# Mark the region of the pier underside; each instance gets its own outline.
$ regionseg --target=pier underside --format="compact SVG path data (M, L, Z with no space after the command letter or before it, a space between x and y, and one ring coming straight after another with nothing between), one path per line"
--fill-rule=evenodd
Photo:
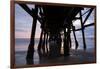
M34 54L34 44L35 36L37 21L39 21L41 29L41 32L39 41L38 48L37 52L39 53L39 57L41 58L43 57L52 58L56 58L61 56L66 57L68 57L70 54L70 50L72 45L71 40L71 32L73 32L73 34L75 42L75 47L77 51L78 45L79 47L77 39L75 32L81 30L82 32L83 44L83 46L84 44L83 49L86 50L86 46L85 35L84 31L85 27L91 26L95 24L93 23L86 25L85 24L85 23L92 12L94 8L90 8L88 11L88 14L84 20L83 22L82 14L83 16L82 11L83 10L85 9L82 7L69 7L61 6L45 5L34 5L34 8L32 10L25 4L19 4L33 19L32 29L31 33L30 44L29 44L26 58L27 60L27 64L29 64L33 63L28 61L33 60ZM80 20L81 28L77 29L75 29L75 25L74 27L73 22L74 21L76 20ZM61 49L63 49L63 54L61 53ZM79 15L77 18L76 16L79 14ZM62 45L63 43L63 48L61 47ZM62 37L63 35L63 39Z

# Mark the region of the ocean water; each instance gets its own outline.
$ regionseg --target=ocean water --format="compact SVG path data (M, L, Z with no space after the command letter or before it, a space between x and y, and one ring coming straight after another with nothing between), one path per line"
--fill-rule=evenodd
M15 51L27 51L28 46L30 42L30 39L26 38L16 38L15 41ZM86 41L87 49L94 48L95 47L94 42L94 38L86 38ZM83 42L82 38L77 38L78 43L79 45L78 49L83 49ZM36 51L39 41L39 39L37 37L35 40L35 47L34 47ZM75 49L75 42L73 38L71 40L72 44L72 47L70 48Z
M15 41L15 62L16 66L26 65L26 59L24 58L26 58L28 46L30 42L30 39L22 38L16 38ZM94 38L86 38L87 51L92 51L93 53L94 50L94 46L95 48L94 43ZM39 56L40 55L38 55L36 50L39 42L39 41L38 37L36 40L35 38L35 48L34 46L35 50L34 55L34 61L33 59L34 63L35 64L39 64L40 63ZM81 48L83 51L83 45L82 38L77 38L79 45L78 49L80 50ZM75 49L75 43L73 37L71 41L72 41L72 49ZM92 58L91 60L93 60L93 55ZM91 58L87 59L90 60L90 59ZM89 55L89 57L90 57L90 56ZM84 57L83 56L83 58L84 58ZM43 62L44 62L44 61L43 60Z
M27 51L30 41L30 39L28 38L16 38L15 41L15 51ZM36 50L39 42L39 39L37 37L35 40L35 48Z

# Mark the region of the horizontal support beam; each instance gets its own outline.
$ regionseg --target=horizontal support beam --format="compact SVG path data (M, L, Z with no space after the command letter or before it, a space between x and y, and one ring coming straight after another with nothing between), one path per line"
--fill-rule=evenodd
M84 24L84 28L91 26L93 26L95 24L93 23L85 25ZM81 28L77 29L75 29L75 31L79 31L83 29Z

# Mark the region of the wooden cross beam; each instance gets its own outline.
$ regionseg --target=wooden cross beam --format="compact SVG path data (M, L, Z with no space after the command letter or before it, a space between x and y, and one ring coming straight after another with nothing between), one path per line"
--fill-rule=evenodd
M33 17L33 15L32 12L33 14L32 10L30 10L28 6L25 4L19 4L25 11Z
M84 25L91 14L93 10L93 9L92 7L89 11L89 12L84 21L83 23Z
M86 27L93 26L95 24L93 23L85 25L84 24L84 29ZM75 29L75 31L79 31L83 29L81 28L77 29Z
M25 4L19 4L31 17L32 15L32 19L33 18L35 10L36 9L32 9L32 10ZM41 25L43 22L43 21L41 17L37 16L37 19L40 23Z

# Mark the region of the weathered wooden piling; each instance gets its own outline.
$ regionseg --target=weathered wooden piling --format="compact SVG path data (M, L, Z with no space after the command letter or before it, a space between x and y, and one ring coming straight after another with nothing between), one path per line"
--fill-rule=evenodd
M43 54L44 56L46 54L45 49L46 51L45 44L46 40L45 42L46 34L44 31L43 35L44 37L43 38L42 49Z
M28 47L28 49L26 59L33 59L34 51L34 45L35 33L36 29L37 17L38 11L38 7L35 6L35 9L33 11L33 21L31 34L30 43Z
M42 40L43 34L43 28L41 31L39 42L38 47L38 51L41 52L42 41L43 39Z
M49 51L48 48L48 33L46 33L46 53L47 55Z
M75 41L75 49L77 49L79 45L78 44L78 43L75 32L75 25L74 27L72 23L72 29Z
M82 33L83 43L83 47L85 51L86 49L86 44L85 37L84 26L82 19L82 12L80 10L80 19L81 23Z
M67 27L67 32L65 27L64 32L64 56L68 56L69 55L70 47L70 40L69 42L70 38L70 25L68 29Z

